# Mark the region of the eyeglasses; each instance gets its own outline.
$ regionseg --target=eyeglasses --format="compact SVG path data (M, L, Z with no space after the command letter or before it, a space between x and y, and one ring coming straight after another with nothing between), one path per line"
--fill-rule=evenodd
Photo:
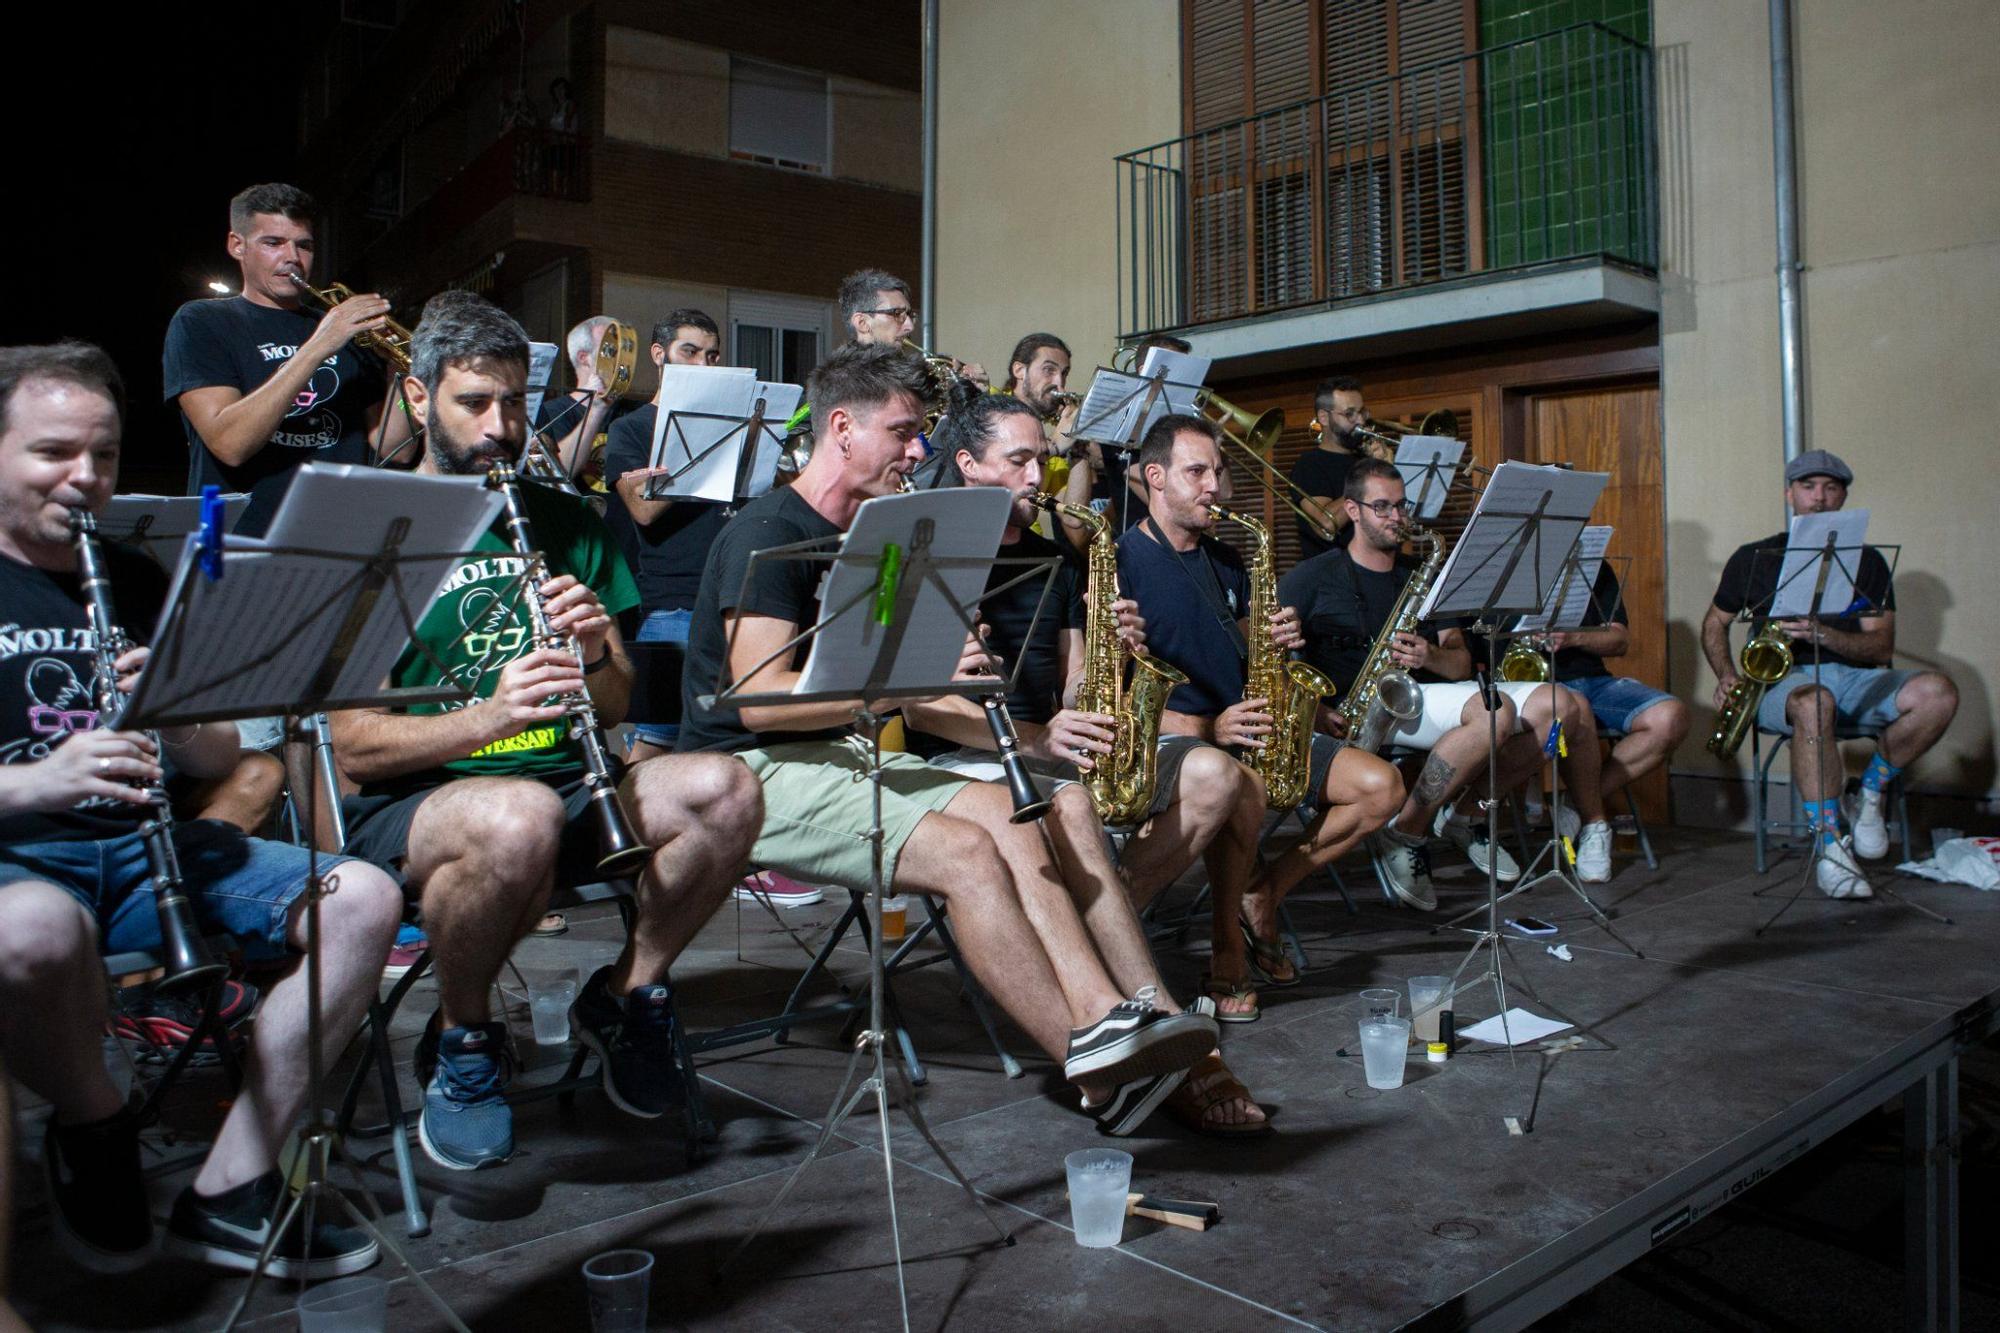
M1410 502L1405 499L1396 501L1379 500L1368 502L1357 502L1370 511L1379 518L1385 518L1395 513L1409 513L1412 509Z
M903 306L862 310L858 312L865 315L878 316L885 316L899 321L905 318L916 319L920 312L913 307Z

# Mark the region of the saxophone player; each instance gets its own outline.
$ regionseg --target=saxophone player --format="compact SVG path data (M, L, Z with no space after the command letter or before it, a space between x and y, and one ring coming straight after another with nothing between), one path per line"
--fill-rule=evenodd
M515 944L541 919L557 875L572 883L594 878L607 833L591 812L597 773L589 737L572 734L565 697L585 694L604 721L615 726L628 700L632 669L612 617L637 602L636 590L602 521L586 500L523 480L519 498L552 576L534 588L520 586L528 564L510 540L504 515L455 570L391 675L399 687L455 682L473 690L469 703L346 711L332 717L336 757L361 792L348 801L349 849L396 870L422 905L441 1002L416 1050L417 1081L424 1090L419 1139L432 1160L455 1171L498 1166L514 1151L506 1029L488 1009L491 986ZM642 1119L662 1115L678 1096L668 967L740 876L762 810L756 783L741 765L721 756L667 756L632 766L615 788L650 859L636 876L638 913L620 957L588 979L570 1012L581 1041L601 1054L612 1104ZM480 297L433 304L415 334L407 395L428 431L421 472L472 477L519 460L526 437L527 338L517 323ZM536 644L541 618L551 639L572 638L577 654Z
M1939 741L1955 714L1959 696L1954 682L1942 672L1891 667L1895 644L1894 594L1887 562L1873 547L1864 548L1855 577L1857 595L1872 608L1857 615L1773 622L1772 628L1791 642L1791 670L1763 693L1755 725L1768 732L1793 735L1792 769L1808 821L1820 830L1823 850L1815 871L1820 890L1833 898L1872 897L1872 887L1854 858L1879 859L1889 850L1883 795L1896 776ZM1739 612L1767 610L1774 598L1786 535L1782 533L1737 548L1726 565L1700 631L1704 654L1717 679L1715 705L1720 711L1738 680L1737 662L1731 655L1728 628ZM1815 448L1788 462L1784 472L1786 501L1795 515L1836 511L1843 507L1854 475L1842 458ZM1877 750L1865 771L1854 813L1851 839L1840 836L1842 771L1835 738L1841 725L1879 731Z
M1146 617L1149 650L1189 677L1170 696L1160 725L1166 736L1159 783L1170 790L1175 769L1186 792L1228 793L1229 819L1203 853L1214 895L1213 962L1208 984L1224 1021L1249 1022L1258 1015L1256 980L1275 986L1293 985L1299 976L1278 943L1277 909L1282 895L1268 881L1252 883L1266 802L1262 779L1228 750L1262 750L1274 723L1267 699L1244 697L1251 634L1269 635L1285 650L1304 645L1298 614L1289 604L1275 608L1266 626L1248 623L1251 582L1240 556L1212 535L1223 461L1213 424L1193 416L1168 413L1148 428L1136 461L1149 495L1148 514L1118 540L1121 585ZM1323 860L1339 856L1391 817L1403 800L1395 768L1374 755L1347 749L1331 736L1315 736L1307 790L1318 810L1302 843ZM1141 903L1178 877L1195 857L1169 822L1129 845L1124 864Z
M1489 829L1446 813L1446 807L1484 773L1490 755L1488 718L1480 687L1472 681L1474 661L1461 628L1438 625L1432 634L1400 630L1393 635L1392 664L1426 682L1420 712L1390 730L1388 742L1425 753L1423 764L1393 820L1378 834L1378 851L1397 899L1422 912L1436 909L1425 842L1436 826L1484 872L1492 857L1499 879L1517 880L1520 870L1491 837ZM1280 600L1297 608L1305 626L1305 657L1348 692L1352 687L1416 567L1400 556L1409 516L1403 481L1394 465L1367 457L1354 462L1347 475L1343 502L1349 526L1346 544L1296 565L1280 585ZM1610 878L1611 829L1603 817L1594 726L1580 699L1558 686L1495 682L1498 731L1503 738L1499 788L1510 791L1540 766L1543 738L1558 711L1569 737L1562 775L1584 823L1577 864L1580 879L1598 883ZM1278 898L1330 856L1309 840L1272 863L1258 891ZM1321 710L1322 727L1344 736L1345 720L1335 707Z

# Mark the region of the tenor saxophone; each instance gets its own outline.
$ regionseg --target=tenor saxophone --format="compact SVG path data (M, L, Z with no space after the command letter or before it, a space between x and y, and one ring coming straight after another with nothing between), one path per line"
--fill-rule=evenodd
M1412 524L1406 535L1412 541L1429 547L1423 562L1406 583L1339 708L1347 724L1348 745L1377 754L1395 725L1417 716L1422 706L1422 688L1409 673L1393 666L1394 637L1399 633L1415 633L1421 604L1444 562L1445 544L1435 532Z
M1111 754L1096 757L1092 769L1081 778L1099 817L1112 826L1143 822L1151 808L1157 784L1157 748L1162 713L1173 690L1188 679L1182 672L1153 656L1130 656L1120 642L1114 604L1119 597L1115 538L1105 517L1090 508L1065 503L1040 493L1031 498L1036 507L1083 525L1091 532L1087 572L1084 671L1075 702L1076 710L1114 717L1116 726Z
M1278 608L1274 561L1269 531L1259 519L1213 504L1208 509L1215 518L1239 523L1252 535L1254 549L1250 565L1251 588L1249 660L1244 698L1264 698L1273 723L1264 747L1246 756L1246 761L1263 776L1269 809L1290 811L1309 797L1311 747L1320 700L1336 693L1334 683L1308 663L1290 660L1273 635L1269 618Z

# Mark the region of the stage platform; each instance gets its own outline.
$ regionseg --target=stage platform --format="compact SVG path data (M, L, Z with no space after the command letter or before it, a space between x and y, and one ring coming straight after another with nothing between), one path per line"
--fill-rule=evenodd
M1429 932L1434 919L1384 906L1359 861L1347 868L1357 915L1321 880L1293 906L1311 967L1302 986L1265 992L1262 1021L1224 1029L1225 1058L1273 1115L1277 1133L1252 1143L1200 1140L1158 1115L1131 1140L1136 1189L1220 1203L1222 1225L1201 1234L1132 1219L1118 1250L1081 1250L1066 1229L1062 1155L1100 1140L1046 1061L1012 1038L1026 1076L1007 1080L943 967L901 983L902 1002L929 1069L925 1114L1017 1243L1002 1248L900 1117L894 1147L914 1327L991 1330L1522 1327L1664 1244L1897 1096L1918 1148L1906 1158L1913 1285L1839 1298L1856 1323L1801 1307L1795 1326L1951 1325L1955 1297L1958 1056L1993 1031L2000 980L2000 895L1880 876L1897 890L1956 919L1947 927L1893 902L1832 903L1810 889L1767 935L1752 935L1797 879L1796 858L1754 876L1747 838L1679 831L1659 835L1660 871L1621 855L1619 876L1597 893L1640 958L1596 930L1565 889L1545 887L1514 906L1561 922L1574 959L1560 962L1538 940L1510 942L1510 1000L1582 1024L1575 1049L1464 1052L1440 1068L1414 1059L1402 1089L1371 1092L1355 1055L1359 989L1454 969L1467 940ZM847 1061L830 1024L800 1029L788 1047L759 1044L704 1056L700 1072L720 1136L691 1168L667 1122L633 1122L587 1091L569 1112L546 1100L518 1112L519 1157L500 1170L463 1175L417 1160L434 1230L408 1250L445 1299L475 1329L587 1329L580 1263L596 1251L638 1245L655 1253L654 1326L744 1329L892 1328L896 1288L872 1115L853 1119L750 1254L719 1276L715 1270L808 1148ZM241 1281L172 1263L119 1282L90 1278L57 1259L44 1225L17 1237L16 1296L37 1329L217 1327ZM696 1029L774 1011L805 959L761 907L729 904L677 969L683 1017ZM616 917L579 913L568 936L523 944L522 969L594 968L616 951ZM382 1139L354 1144L394 1224L393 1170ZM1475 902L1469 867L1440 865L1441 917ZM393 1288L392 1328L440 1326L407 1281ZM406 1097L409 1048L432 1002L424 982L397 1023ZM1202 968L1200 931L1190 953L1163 948L1166 977L1185 994ZM289 1328L289 1296L267 1287L251 1327ZM833 901L782 915L809 942L839 910ZM1493 1012L1490 990L1472 990L1459 1002L1460 1025ZM1964 1322L2000 1319L2000 1301L1979 1290ZM836 970L852 985L865 976L859 949L842 949ZM558 1073L561 1056L542 1055L525 1082Z

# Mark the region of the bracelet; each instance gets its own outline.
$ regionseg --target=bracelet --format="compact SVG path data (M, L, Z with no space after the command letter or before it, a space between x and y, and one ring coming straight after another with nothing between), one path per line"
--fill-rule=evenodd
M583 674L587 675L596 673L608 665L613 657L608 645L601 656L593 662L586 664L583 668Z

